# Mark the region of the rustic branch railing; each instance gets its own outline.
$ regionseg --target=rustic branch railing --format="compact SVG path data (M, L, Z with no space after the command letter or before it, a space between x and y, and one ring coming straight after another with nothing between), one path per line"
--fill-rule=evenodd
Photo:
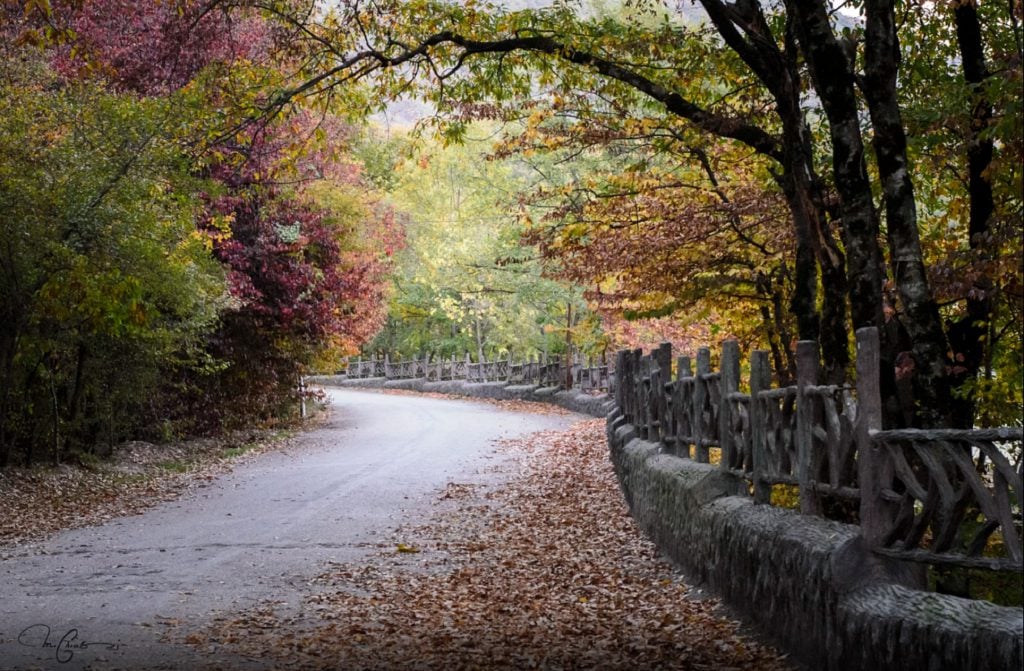
M389 379L425 379L432 381L463 380L469 382L505 382L511 384L531 384L550 387L565 387L567 379L564 362L544 362L540 360L516 361L511 358L489 361L473 362L468 354L462 359L425 359L415 358L392 362L389 356L360 360L350 359L343 374L350 379L384 378ZM576 356L571 368L572 388L587 392L606 392L610 390L614 375L608 365L593 365Z
M857 387L818 384L818 344L807 340L797 344L797 384L773 389L767 352L752 353L748 391L741 391L739 349L734 341L723 342L719 371L712 371L710 349L698 349L695 372L688 356L676 360L676 379L672 379L670 346L664 345L645 356L638 350L617 353L616 423L631 423L640 437L661 444L666 452L705 463L717 460L719 468L747 481L755 503L770 504L774 487L788 486L802 514L843 516L860 524L862 536L876 552L908 561L1012 571L1022 571L1021 513L1024 434L1020 427L967 431L881 430L881 400L879 388L879 348L877 330L869 328L857 332Z

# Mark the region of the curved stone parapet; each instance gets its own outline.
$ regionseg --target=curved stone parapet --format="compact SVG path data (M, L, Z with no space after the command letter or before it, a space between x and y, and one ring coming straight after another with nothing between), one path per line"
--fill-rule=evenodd
M857 527L753 502L746 494L744 482L714 466L663 453L659 445L639 439L633 427L611 413L608 432L612 462L634 519L653 540L692 580L719 595L733 610L810 668L840 670L1019 670L1024 667L1024 617L1021 610L913 589L922 579L915 566L883 559L864 549Z

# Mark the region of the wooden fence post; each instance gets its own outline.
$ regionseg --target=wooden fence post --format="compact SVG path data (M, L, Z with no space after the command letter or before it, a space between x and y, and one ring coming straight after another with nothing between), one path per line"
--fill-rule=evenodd
M821 505L817 492L814 488L814 475L812 471L813 451L813 432L817 417L815 397L805 392L805 387L817 385L819 362L818 342L806 340L797 343L796 359L797 369L796 445L797 453L797 477L799 484L799 497L801 513L809 515L821 515Z
M626 412L623 391L624 386L619 378L615 384L614 397L616 406L624 416ZM626 350L619 350L616 354L616 366L615 375L620 377L625 368L625 362L627 353Z
M392 375L392 371L390 361L389 354L386 353L384 356L384 375L386 379L391 379Z
M768 352L759 350L752 353L750 363L750 419L752 435L752 459L754 491L754 502L758 504L766 504L770 502L771 484L766 481L767 473L767 442L766 427L767 416L759 396L760 392L768 390L771 385L771 372Z
M727 470L737 467L736 450L737 442L732 435L732 402L729 397L732 393L738 391L740 375L739 364L739 349L737 340L727 340L722 343L722 350L720 364L720 373L719 442L721 450L720 469Z
M710 458L709 445L705 444L702 425L704 405L707 398L707 382L703 377L711 373L710 358L710 349L706 347L698 348L693 395L692 420L692 436L695 447L695 459L700 463L709 463Z
M653 356L649 364L647 406L647 440L661 444L662 429L662 405L663 389L662 372L657 360Z
M654 400L655 415L658 426L657 436L660 443L666 447L665 439L671 434L670 420L671 414L665 387L672 379L671 375L672 361L672 345L668 342L662 342L654 354L658 370L658 379L655 385L652 375L652 392Z
M676 383L673 395L674 417L676 437L675 455L691 459L690 440L691 436L683 435L683 419L692 413L683 401L688 397L686 387L681 381L693 377L690 356L682 356L677 359L677 368Z
M636 427L637 421L638 393L636 386L636 378L637 374L636 370L638 362L636 350L627 351L626 358L626 366L621 379L624 389L624 397L628 411L628 421Z
M892 507L883 500L882 491L892 483L893 466L885 447L876 444L870 433L882 429L882 407L880 385L880 347L877 327L865 327L856 330L857 416L856 438L858 454L858 475L860 494L860 533L868 547L875 547L882 543L892 524Z

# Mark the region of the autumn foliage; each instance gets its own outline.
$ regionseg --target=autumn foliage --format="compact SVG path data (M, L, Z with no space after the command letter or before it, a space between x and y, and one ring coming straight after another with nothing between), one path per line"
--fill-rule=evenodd
M308 114L298 107L257 124L237 110L267 98L263 88L285 62L275 52L279 32L253 13L232 14L209 3L97 1L7 4L0 132L6 163L0 174L0 196L5 205L4 239L13 242L3 250L0 404L0 464L100 451L131 436L162 437L287 418L296 405L300 374L355 350L382 324L386 273L403 236L391 213L363 179L360 165L346 153L356 131L331 113Z

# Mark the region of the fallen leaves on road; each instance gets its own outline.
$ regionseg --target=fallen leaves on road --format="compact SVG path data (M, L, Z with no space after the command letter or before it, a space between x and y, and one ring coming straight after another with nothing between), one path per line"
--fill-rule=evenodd
M723 616L713 600L691 600L680 576L639 533L625 507L608 460L603 420L590 420L565 431L550 431L506 442L503 449L520 463L509 483L488 491L454 482L438 495L438 515L426 526L396 530L406 544L420 553L395 552L393 543L382 546L380 556L361 564L335 564L312 582L301 614L281 611L271 604L218 619L212 626L187 638L201 650L240 654L282 669L685 669L786 669L791 667L776 651L741 634L738 624Z

